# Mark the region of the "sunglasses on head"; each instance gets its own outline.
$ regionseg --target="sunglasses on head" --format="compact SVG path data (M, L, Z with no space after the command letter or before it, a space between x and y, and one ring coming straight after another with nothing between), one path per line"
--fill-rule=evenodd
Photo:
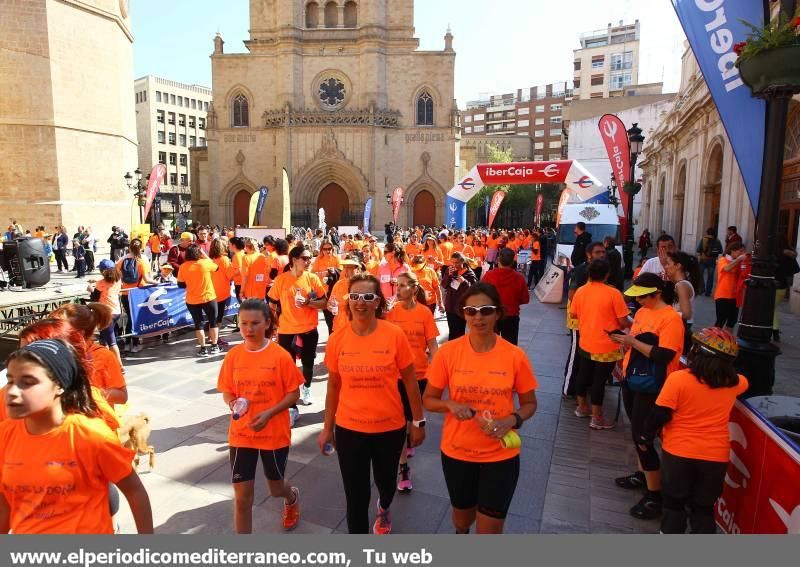
M349 300L355 302L362 300L368 302L373 301L378 298L378 294L369 292L367 293L349 293L348 296Z
M466 306L462 308L466 316L474 316L479 313L483 316L489 316L494 314L497 310L497 306L491 305L485 305L481 306Z

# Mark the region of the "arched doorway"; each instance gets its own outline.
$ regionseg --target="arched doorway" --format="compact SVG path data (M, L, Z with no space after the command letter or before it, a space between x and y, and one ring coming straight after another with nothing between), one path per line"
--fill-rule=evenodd
M325 209L326 221L326 225L330 227L333 226L341 226L349 209L349 199L347 194L341 186L335 183L329 183L322 190L318 198L317 207Z
M650 228L651 234L656 237L664 230L663 223L663 215L665 196L665 176L662 174L658 185L656 203L656 212L654 226Z
M675 216L675 224L672 234L675 239L676 244L679 250L681 248L684 214L684 209L686 186L686 164L681 166L678 176L677 185L675 189L674 200L674 206L676 207Z
M251 195L249 191L242 189L236 193L233 203L233 211L234 225L250 226L252 219L249 219L249 207Z
M433 226L435 223L435 200L432 194L428 190L423 190L418 193L414 199L413 208L413 225L418 226L422 225L427 226Z
M708 160L704 188L704 210L702 232L704 235L706 229L711 228L718 229L721 194L721 186L723 167L723 150L721 145L717 143L714 147Z

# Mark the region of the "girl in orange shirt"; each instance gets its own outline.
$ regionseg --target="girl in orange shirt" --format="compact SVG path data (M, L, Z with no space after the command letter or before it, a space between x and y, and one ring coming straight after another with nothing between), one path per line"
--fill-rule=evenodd
M209 257L217 266L217 270L211 273L211 277L216 297L217 307L217 321L218 327L222 327L225 315L225 312L231 297L231 283L234 271L231 260L228 256L227 244L222 239L214 239L211 244L209 252ZM218 337L218 344L224 346L229 344Z
M217 306L216 295L211 274L220 268L211 260L198 245L194 244L186 248L185 261L178 274L178 287L186 289L186 306L192 316L196 337L199 347L198 356L202 357L219 354L218 337ZM205 315L209 328L209 335L210 345L206 349L203 315Z
M380 262L374 258L371 248L366 244L362 249L362 253L366 271L371 274L377 276L377 273Z
M326 348L325 363L329 371L324 426L318 437L319 446L322 454L330 454L331 445L335 442L347 503L347 521L349 533L369 533L369 506L371 498L370 469L379 493L377 516L372 528L374 534L387 534L391 532L391 516L389 511L396 489L395 481L401 452L406 441L406 421L397 382L399 375L406 387L412 411L411 446L418 446L425 438L425 423L414 364L414 357L405 334L400 328L379 318L386 304L380 284L374 276L359 274L350 279L348 302L350 325L336 332L330 337Z
M723 256L719 258L716 269L717 273L717 282L714 292L714 297L716 312L715 326L732 330L738 321L737 290L741 264L747 260L745 248L741 242L735 241L729 244Z
M271 341L274 325L268 305L260 299L244 300L239 310L239 324L244 343L236 346L227 353L220 369L217 386L232 414L229 430L229 449L235 498L234 519L236 534L252 533L252 510L254 499L254 481L259 457L262 462L270 495L274 498L283 498L283 527L286 531L294 529L299 521L299 490L286 481L285 474L291 440L289 408L295 404L299 397L298 387L304 382L292 356Z
M437 271L444 265L442 254L438 248L436 243L436 239L432 234L425 237L422 253L421 253L425 258L427 265Z
M477 520L477 533L502 533L505 519L513 497L520 471L520 436L511 432L520 429L525 421L534 415L537 405L535 391L537 383L528 359L523 350L499 337L494 330L504 313L498 291L490 284L478 283L469 290L463 299L462 307L469 326L468 335L442 345L428 370L429 383L424 395L425 409L446 414L441 443L442 466L451 501L453 522L457 533L466 534ZM514 409L515 391L520 404L520 408ZM443 400L444 389L448 389L448 399Z
M240 293L242 285L242 274L244 251L244 239L240 237L234 237L229 239L229 246L232 253L231 263L232 271L232 276L234 284L234 289L237 299L240 300Z
M93 399L84 361L88 358L84 347L71 345L58 339L45 339L32 342L11 354L8 360L8 385L4 399L10 419L0 423L0 487L0 529L3 533L28 534L62 533L112 534L113 530L109 501L109 483L115 484L128 500L139 533L154 533L149 497L132 466L133 452L121 446L115 433L100 419L98 409Z
M675 372L669 375L640 436L639 443L647 447L651 447L658 430L662 428L663 511L661 533L685 533L687 525L687 507L690 514L691 533L715 534L714 504L722 494L730 453L730 441L728 427L731 410L737 398L749 388L747 379L737 373L734 364L739 349L735 337L725 330L711 327L693 334L693 344L688 355L688 369Z
M121 364L110 350L94 342L93 338L96 330L109 324L111 317L111 309L99 303L91 303L84 305L71 303L64 305L52 312L51 316L56 319L63 319L84 336L92 364L89 378L90 384L99 389L110 405L127 403L128 394Z
M328 305L328 310L334 315L333 326L334 333L348 324L348 319L347 298L349 285L349 281L355 274L360 265L356 260L348 259L341 260L342 271L339 279L332 288ZM367 250L367 246L364 246L364 250Z
M646 493L638 503L630 509L630 514L639 519L654 519L662 513L660 458L654 447L641 445L639 441L645 423L654 409L656 399L666 377L678 368L684 340L684 325L680 314L671 307L673 297L662 297L666 289L664 280L658 274L643 273L624 294L629 297L634 297L641 307L636 313L630 333L609 335L612 340L628 348L623 364L625 379L622 392L624 405L631 423L632 436L640 465L640 471L615 479L616 485L628 489L648 488ZM652 385L632 386L633 376L642 376L653 375Z
M341 269L339 257L333 253L333 244L329 238L324 238L321 243L319 254L312 263L311 267L311 271L319 277L325 285L327 284L328 278L331 274L335 278L335 272ZM327 307L323 310L323 314L329 334L333 332L333 324L334 316Z
M438 272L425 263L425 258L421 255L416 255L411 262L411 271L417 279L420 287L423 291L425 295L425 299L424 303L434 316L437 307L444 313L443 297Z
M425 306L425 293L420 286L416 276L412 273L405 273L398 276L398 303L387 315L387 320L399 326L406 335L414 355L415 367L420 394L424 394L427 383L426 374L430 359L434 356L438 349L437 337L439 332L432 314ZM413 489L408 459L414 455L415 449L411 446L409 436L407 449L401 452L399 476L397 488L399 492L409 492ZM412 412L408 396L402 381L398 381L409 433L412 420Z
M473 252L473 256L476 266L473 270L475 273L477 279L480 280L483 274L483 266L486 260L487 250L483 242L476 237L472 246Z

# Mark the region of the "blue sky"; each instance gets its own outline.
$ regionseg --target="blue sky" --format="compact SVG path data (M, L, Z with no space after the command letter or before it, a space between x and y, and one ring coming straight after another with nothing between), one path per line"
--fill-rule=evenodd
M665 92L675 92L678 87L684 36L669 0L505 0L498 2L479 0L415 0L415 29L422 50L442 50L448 24L452 28L456 53L456 94L460 105L485 93L500 93L545 83L571 79L573 54L582 32L605 27L610 22L640 20L642 34L640 76L641 83L665 81ZM134 36L134 64L136 77L152 74L191 84L211 85L209 56L213 49L213 37L218 30L223 36L226 52L246 52L242 41L248 37L249 19L249 0L131 0Z

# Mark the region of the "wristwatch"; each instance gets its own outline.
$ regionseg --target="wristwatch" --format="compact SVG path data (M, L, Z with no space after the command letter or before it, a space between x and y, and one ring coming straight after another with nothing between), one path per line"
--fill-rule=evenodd
M516 422L513 428L517 430L521 428L523 424L524 421L518 413L515 412L511 415L515 418Z
M417 428L424 428L426 424L426 419L424 418L420 420L414 420L412 421L412 425Z

